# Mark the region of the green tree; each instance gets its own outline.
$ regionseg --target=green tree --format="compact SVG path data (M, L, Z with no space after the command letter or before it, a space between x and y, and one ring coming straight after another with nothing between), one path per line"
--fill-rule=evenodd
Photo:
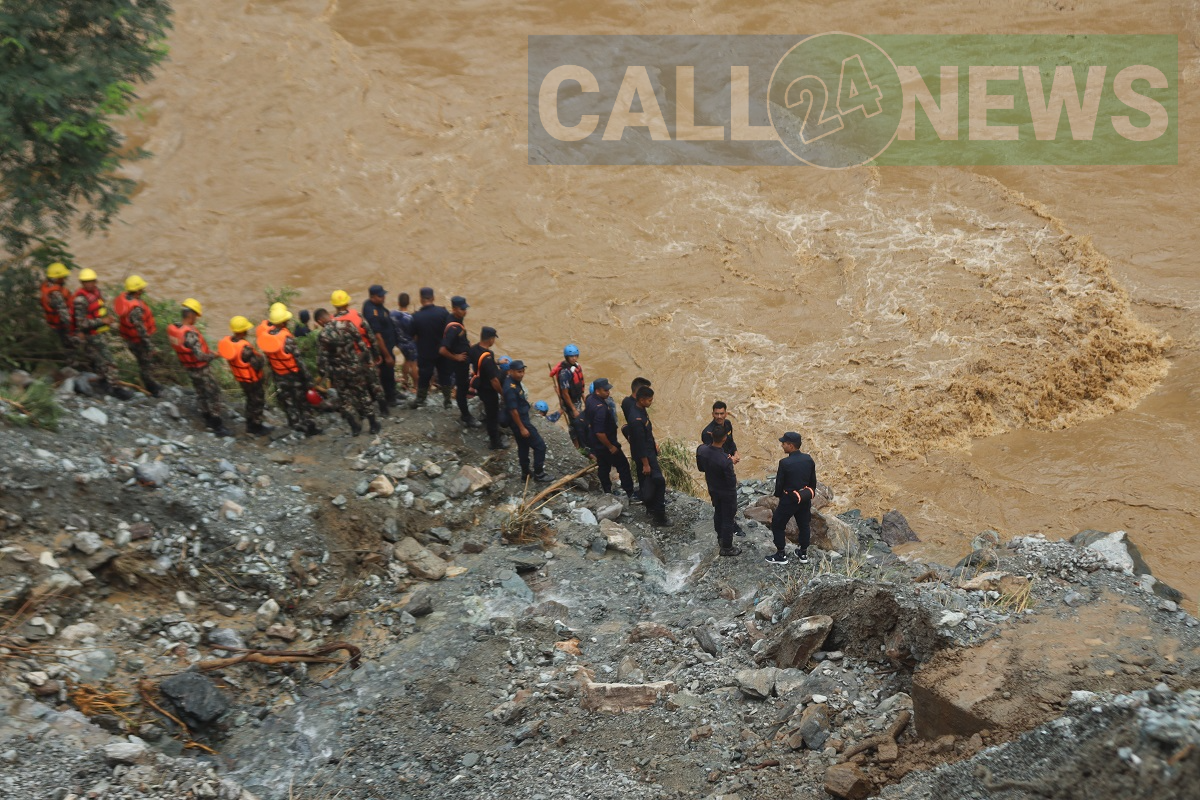
M86 234L107 226L122 205L128 203L134 182L114 174L121 162L147 156L139 147L122 151L122 137L110 124L113 118L129 113L136 96L134 82L150 80L154 67L166 57L165 36L173 9L166 0L0 0L0 240L15 260L30 254L31 250L78 225Z

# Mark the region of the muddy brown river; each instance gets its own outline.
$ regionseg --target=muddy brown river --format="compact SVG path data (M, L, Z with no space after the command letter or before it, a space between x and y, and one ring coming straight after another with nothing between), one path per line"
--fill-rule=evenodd
M150 293L199 297L214 331L232 314L262 315L264 286L295 286L305 307L326 306L331 289L346 288L358 302L371 282L414 294L422 284L470 298L472 331L487 323L500 329L500 350L533 364L526 382L535 396L550 396L544 365L568 342L579 343L589 376L609 376L620 388L638 373L654 380L659 427L692 441L716 398L729 402L743 454L742 478L772 470L780 431L799 429L842 508L900 509L925 541L913 550L943 560L960 556L979 529L1062 538L1085 528L1128 530L1159 577L1195 597L1200 593L1200 382L1196 140L1197 16L1195 3L1059 2L800 3L480 2L178 0L170 61L143 94L145 114L125 130L155 155L129 169L140 189L112 231L79 244L79 256L111 281L136 270L150 281ZM863 168L831 173L802 168L528 166L526 148L526 47L529 34L779 33L842 29L862 33L1171 33L1180 36L1180 165L1171 167Z

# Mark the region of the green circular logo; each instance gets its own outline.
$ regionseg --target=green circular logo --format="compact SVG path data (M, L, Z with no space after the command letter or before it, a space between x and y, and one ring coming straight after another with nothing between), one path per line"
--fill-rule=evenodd
M810 165L830 169L840 169L862 165L879 156L894 140L902 112L902 93L898 72L890 57L880 47L864 37L853 34L833 32L809 36L789 50L777 64L770 83L768 109L772 125L784 146L798 159Z

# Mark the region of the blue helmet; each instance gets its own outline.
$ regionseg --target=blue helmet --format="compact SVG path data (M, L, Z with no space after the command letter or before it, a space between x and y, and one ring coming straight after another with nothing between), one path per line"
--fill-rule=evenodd
M500 355L496 360L497 365L503 365L505 369L507 369L507 365L511 363L511 358L506 355Z
M569 344L565 346L563 351L564 357L570 357L574 356L576 357L580 355L580 351L577 345L573 344Z
M545 401L537 401L534 406L536 410L540 412L545 413L549 411L549 404Z

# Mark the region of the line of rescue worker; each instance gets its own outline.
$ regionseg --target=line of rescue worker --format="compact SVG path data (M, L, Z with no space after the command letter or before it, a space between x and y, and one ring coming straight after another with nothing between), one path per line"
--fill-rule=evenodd
M659 449L648 410L655 399L651 381L638 376L620 405L625 424L620 429L631 450L627 457L618 438L617 412L610 381L600 377L587 386L577 345L566 345L561 363L549 369L561 410L551 416L547 402L530 403L524 384L526 364L494 353L498 330L486 325L472 346L464 323L469 307L465 297L452 296L449 310L436 304L432 288L420 289L420 309L410 314L408 294L401 294L397 310L388 312L384 287L372 284L360 311L351 308L351 295L340 289L331 294L332 312L322 308L314 311L318 372L337 392L341 414L355 437L366 422L372 434L381 431L380 422L401 399L395 376L395 350L404 357L403 381L416 391L409 408L425 406L436 377L445 409L456 404L464 427L480 427L467 402L474 393L484 407L484 424L491 449L503 450L502 428L514 435L523 480L552 481L545 469L546 445L530 416L531 410L565 424L574 445L594 457L602 491L613 493L611 472L616 471L621 492L633 502L641 502L657 527L672 525L666 514L666 481L659 463ZM244 396L247 434L264 435L273 429L263 423L266 374L274 379L278 401L291 429L311 436L319 433L313 409L323 401L301 357L297 336L310 334L308 312L301 312L301 324L292 329L292 313L283 302L271 305L267 318L256 325L247 316L234 316L214 353L196 323L204 312L199 301L189 297L180 304L179 320L166 325L167 340L192 382L204 424L218 436L233 436L223 420L221 391L209 368L214 359L224 359ZM49 265L40 295L45 318L67 350L99 376L100 388L123 400L133 396L118 380L104 336L115 326L137 363L145 390L158 397L151 336L157 332L157 320L142 296L148 284L138 275L129 276L109 312L91 268L79 272L80 288L73 293L66 288L69 269L59 263ZM714 527L722 557L741 554L732 539L747 535L735 521L738 485L735 466L740 460L725 402L716 401L696 452L696 467L703 472L714 509ZM800 451L801 434L787 431L779 440L785 455L777 470L771 530L776 551L765 559L772 564L787 564L785 528L794 518L799 529L798 561L808 563L810 509L817 485L813 458Z

